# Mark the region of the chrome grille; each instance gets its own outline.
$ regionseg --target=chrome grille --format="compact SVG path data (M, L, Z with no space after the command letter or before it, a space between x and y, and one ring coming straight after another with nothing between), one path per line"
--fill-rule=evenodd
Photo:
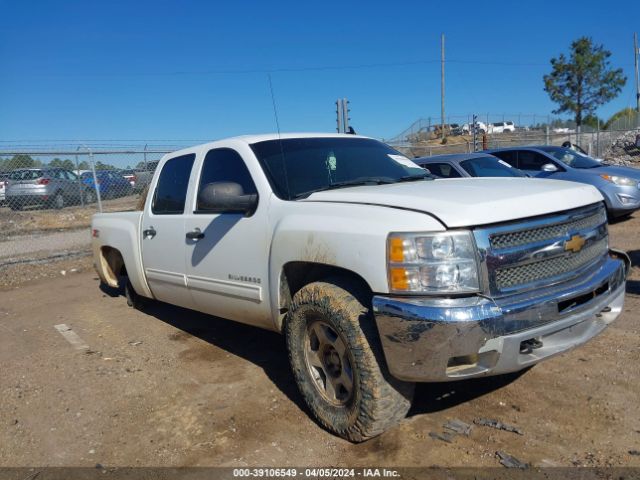
M475 229L474 234L481 261L481 273L484 280L486 294L498 297L558 284L588 273L599 265L599 259L605 259L608 249L608 238L606 214L603 203L568 211L507 224L493 225Z
M541 261L509 268L503 268L496 271L495 276L496 285L500 289L510 288L519 285L524 285L546 279L550 279L570 272L574 272L580 268L591 263L606 252L608 247L606 238L594 243L577 253L570 253L559 257L555 257Z
M524 230L508 232L490 236L491 247L497 249L503 249L552 239L569 235L571 233L600 225L606 221L606 214L603 208L595 213L584 218L580 218L557 224Z

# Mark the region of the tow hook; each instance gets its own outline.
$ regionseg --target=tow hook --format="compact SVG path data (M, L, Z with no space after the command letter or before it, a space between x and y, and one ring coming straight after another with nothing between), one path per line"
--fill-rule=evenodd
M543 342L535 338L531 338L520 343L520 354L532 354L533 350L541 348L543 346Z

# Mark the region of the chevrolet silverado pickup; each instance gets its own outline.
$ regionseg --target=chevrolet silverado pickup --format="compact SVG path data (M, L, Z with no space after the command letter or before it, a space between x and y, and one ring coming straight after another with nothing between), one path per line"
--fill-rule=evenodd
M356 443L377 435L402 420L411 405L415 383L460 380L519 371L589 341L613 321L623 309L628 256L609 248L606 211L601 194L591 185L523 178L435 179L408 158L380 141L360 136L333 134L284 134L235 137L164 155L155 172L143 211L95 214L92 221L92 242L95 266L102 282L122 291L133 307L150 298L284 334L293 376L307 405L321 426Z

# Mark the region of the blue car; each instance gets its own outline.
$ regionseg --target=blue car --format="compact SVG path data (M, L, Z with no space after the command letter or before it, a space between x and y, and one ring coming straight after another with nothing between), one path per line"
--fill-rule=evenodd
M100 170L96 172L96 177L98 184L98 189L102 199L113 198L131 195L133 192L133 188L130 183L121 173L117 171ZM88 191L95 195L95 186L92 172L85 172L81 174L82 182L88 187ZM87 201L90 203L96 200L90 195Z
M640 169L609 165L598 161L580 152L567 148L547 145L541 146L513 147L485 151L529 174L533 177L571 181L589 184L597 188L604 198L609 218L623 217L629 215L640 208Z

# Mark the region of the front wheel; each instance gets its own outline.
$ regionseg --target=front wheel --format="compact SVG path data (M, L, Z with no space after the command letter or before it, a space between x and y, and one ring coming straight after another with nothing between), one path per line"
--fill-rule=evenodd
M410 409L415 384L403 382L391 377L387 369L366 294L357 284L339 279L308 284L295 294L285 327L290 363L299 389L307 404L321 425L336 434L351 441L360 442L380 434L401 421Z

